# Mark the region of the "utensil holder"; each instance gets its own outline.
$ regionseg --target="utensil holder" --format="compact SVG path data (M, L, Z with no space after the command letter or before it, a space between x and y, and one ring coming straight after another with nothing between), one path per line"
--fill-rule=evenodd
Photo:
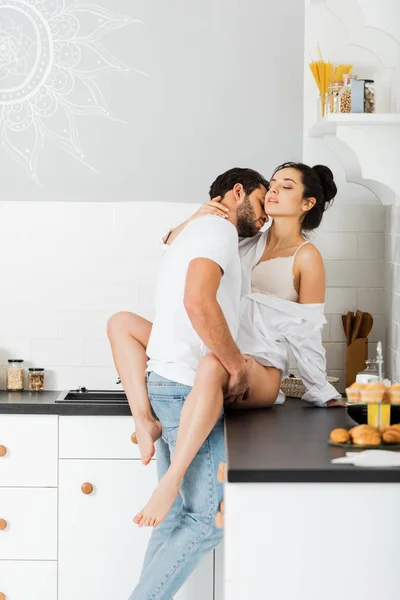
M348 387L355 382L357 374L365 368L366 361L368 357L368 338L359 338L346 347L346 358L345 362L346 380L346 387Z

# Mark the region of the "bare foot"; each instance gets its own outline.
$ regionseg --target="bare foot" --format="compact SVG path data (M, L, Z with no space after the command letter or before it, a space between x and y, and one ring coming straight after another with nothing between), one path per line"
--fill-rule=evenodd
M149 463L155 452L154 442L160 438L162 433L162 427L160 422L155 419L146 419L135 422L135 426L136 430L132 437L132 441L138 444L142 462L145 466Z
M135 516L134 521L137 524L141 527L146 526L157 526L160 522L164 520L172 506L179 493L180 486L180 482L167 477L164 475L161 479L146 506Z

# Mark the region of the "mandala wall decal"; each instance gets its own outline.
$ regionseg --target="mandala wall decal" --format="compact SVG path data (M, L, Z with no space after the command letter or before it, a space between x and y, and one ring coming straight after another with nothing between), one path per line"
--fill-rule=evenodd
M117 14L87 0L0 0L0 145L12 159L27 171L34 182L40 185L37 173L38 161L46 139L51 140L64 150L93 170L80 145L75 115L102 115L109 119L120 120L109 111L101 91L101 78L111 73L134 71L141 73L117 60L104 46L101 39L107 32L141 21Z

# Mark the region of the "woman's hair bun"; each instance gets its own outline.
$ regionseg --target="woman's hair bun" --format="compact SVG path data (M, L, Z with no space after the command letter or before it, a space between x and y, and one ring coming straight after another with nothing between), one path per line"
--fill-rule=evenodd
M331 202L335 197L337 193L337 187L334 181L334 176L330 168L324 165L317 165L312 168L317 174L320 180L324 196L325 204L326 202L325 209L327 209Z

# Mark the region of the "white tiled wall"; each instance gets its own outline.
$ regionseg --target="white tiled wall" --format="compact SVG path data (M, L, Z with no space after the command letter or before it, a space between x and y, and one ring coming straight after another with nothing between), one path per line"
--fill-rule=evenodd
M153 300L159 253L157 245L163 231L184 219L196 209L195 204L165 203L88 203L4 202L0 204L0 269L3 284L0 299L0 354L1 374L0 387L4 389L5 364L8 358L24 358L26 367L33 365L46 367L46 389L68 389L83 385L93 389L113 389L117 378L106 334L106 324L109 316L120 310L130 310L151 318L153 314Z
M4 388L4 366L8 358L24 358L27 366L45 366L47 374L47 389L70 389L82 384L92 389L113 389L117 379L106 334L107 317L120 310L135 311L151 319L153 315L154 288L159 260L158 241L164 231L184 219L196 209L194 204L138 203L11 203L0 203L0 264L3 286L0 302L0 362L3 366L0 384ZM342 312L358 308L371 311L376 319L371 341L376 341L384 336L383 254L380 241L384 230L384 212L381 206L342 206L339 195L336 205L328 212L315 240L326 260L328 287L326 309L328 324L324 331L329 373L344 378L344 340L340 318ZM365 255L365 236L371 236L374 242L368 245L368 261Z
M388 338L387 375L395 381L400 382L400 206L394 206L385 208L386 218L386 252L385 275L385 289L387 305L388 323Z

